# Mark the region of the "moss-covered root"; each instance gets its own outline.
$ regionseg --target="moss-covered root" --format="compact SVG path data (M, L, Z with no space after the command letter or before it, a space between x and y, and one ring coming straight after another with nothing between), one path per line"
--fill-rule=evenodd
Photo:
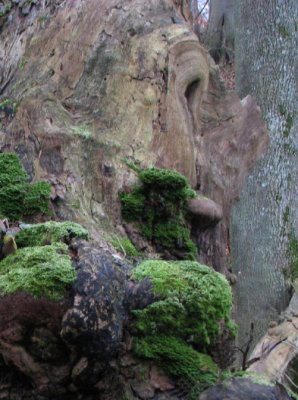
M198 394L215 383L218 375L218 367L208 355L197 352L189 345L182 340L178 338L170 336L161 335L157 336L144 338L138 338L135 340L134 351L136 355L142 358L153 360L157 364L167 373L185 386L189 390L195 391Z
M227 325L235 334L235 326L230 319L230 315L232 304L232 295L230 287L224 276L216 272L212 268L189 261L176 261L170 262L158 260L152 260L141 263L133 272L133 278L138 281L145 279L150 279L153 285L153 289L159 300L142 310L135 310L134 314L136 318L134 328L137 335L147 336L166 332L171 335L187 340L191 339L192 343L205 348L215 341L219 332L220 323L225 320Z
M36 247L29 247L19 250L14 254L9 256L0 262L0 295L8 295L20 292L25 292L31 294L36 297L43 297L57 301L63 298L66 292L70 287L76 278L76 274L70 258L68 254L68 249L66 245L61 243L57 243L50 246Z
M70 240L75 237L88 240L89 236L88 231L79 224L67 221L65 222L58 222L50 221L45 223L33 225L22 230L16 235L16 242L18 247L39 246L47 245L61 241L62 242L69 243Z

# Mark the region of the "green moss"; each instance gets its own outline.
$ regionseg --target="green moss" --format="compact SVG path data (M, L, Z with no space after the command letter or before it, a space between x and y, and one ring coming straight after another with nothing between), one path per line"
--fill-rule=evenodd
M6 14L11 10L12 6L11 1L8 1L7 3L3 5L1 10L0 11L0 17L4 16Z
M294 121L293 115L292 115L288 113L286 116L286 122L284 132L283 131L284 137L289 137L291 129L292 129Z
M18 65L19 70L23 70L28 62L27 60L23 58Z
M219 332L220 323L225 322L232 335L236 333L236 325L229 319L232 305L232 295L230 287L225 277L212 269L193 261L173 261L151 260L141 263L133 272L132 278L138 281L149 279L152 283L154 293L158 299L144 309L132 311L135 318L132 330L134 337L134 352L139 357L152 360L187 389L189 393L189 399L197 399L200 393L216 381L218 374L218 368L209 356L196 351L193 347L206 351L211 344L215 342Z
M218 369L216 365L208 355L197 352L191 346L186 344L183 340L173 336L157 335L158 336L143 338L137 338L134 345L134 352L139 357L152 360L162 368L167 373L191 389L193 386L200 387L200 392L216 382L218 373Z
M37 19L40 24L42 24L46 22L50 19L50 16L48 14L44 14L46 15L43 15L39 17L37 18L39 19Z
M139 173L143 170L142 169L139 164L139 163L133 161L127 158L126 158L121 161L129 168L138 174Z
M291 207L287 206L286 205L285 210L283 214L283 222L284 224L288 224L290 220L290 208Z
M85 139L90 139L92 137L92 133L88 127L84 125L80 125L82 126L75 126L71 127L72 132L76 135Z
M40 181L27 186L27 190L24 197L23 206L24 207L23 214L26 215L33 215L38 213L49 214L49 199L51 191L51 187L49 183Z
M144 236L149 240L161 251L166 250L170 251L177 250L188 259L195 259L197 255L197 249L190 237L190 231L186 221L186 202L188 198L196 197L196 193L191 189L185 177L175 171L165 169L153 168L149 168L141 170L137 167L132 169L139 174L140 184L129 193L124 193L120 194L120 199L122 207L122 215L125 220L129 222L136 222Z
M289 32L285 26L281 24L279 24L278 27L278 31L281 36L285 39L289 37L290 37L290 33Z
M0 262L0 291L1 295L7 295L19 292L26 292L31 294L36 297L45 297L51 300L58 300L62 299L69 288L76 278L76 274L68 254L68 249L66 245L61 243L57 243L50 246L34 247L30 247L18 250L15 254L9 256Z
M125 220L129 222L131 222L141 218L143 212L145 201L145 197L139 189L136 189L129 193L124 193L120 194L120 198L122 206L122 215Z
M286 390L287 388L287 393L290 397L290 398L294 400L298 400L298 394L294 393L291 389L287 387Z
M133 272L133 279L138 281L149 278L152 282L154 292L160 299L142 310L134 310L136 319L134 327L136 335L153 336L157 334L166 334L179 337L185 340L191 340L195 345L205 348L212 344L217 337L219 330L219 322L225 320L230 326L234 326L229 317L232 305L232 295L230 287L224 276L207 267L193 261L176 261L170 262L158 260L142 262Z
M252 372L246 372L246 374L241 377L244 378L248 378L255 383L260 385L264 385L273 387L276 385L264 374Z
M295 234L292 229L289 235L288 240L288 253L290 261L290 277L292 281L293 281L298 278L298 240Z
M17 155L13 153L0 153L0 187L17 184L24 184L28 182L28 177L26 173L23 169L20 161Z
M120 237L114 234L111 238L111 243L116 250L120 252L125 256L134 256L134 257L139 255L138 251L133 244L129 239L124 237Z
M175 171L171 170L155 168L148 168L143 170L139 173L139 177L145 186L150 187L150 186L154 188L159 187L163 190L169 190L167 191L175 190L179 191L187 186L187 181L185 177Z
M39 213L49 213L49 201L51 186L46 182L28 183L28 175L23 169L19 159L17 155L13 153L0 153L0 214L12 220L17 220L25 216L30 216Z
M288 143L283 143L283 147L284 153L289 155L292 156L293 156L297 154L297 150L296 149L292 144Z
M23 203L26 193L27 185L21 184L16 184L12 185L5 186L0 188L0 213L11 220L16 220L20 219L23 214L24 209L23 207Z
M223 371L221 377L221 381L226 381L232 378L238 378L249 379L253 382L257 384L269 386L271 386L272 387L276 385L265 375L261 373L257 373L252 371L247 371L239 370L234 372L228 371Z
M278 104L278 111L280 115L285 116L287 112L286 107L282 104Z
M285 124L283 132L282 132L284 137L287 138L289 137L291 129L292 129L294 121L294 118L292 114L288 113L286 108L283 104L279 104L278 107L278 111L281 116L285 118Z
M184 253L184 259L195 259L196 251L196 247L192 240L190 239L189 228L175 221L170 222L155 224L154 239L155 243L167 249L177 249L181 248Z
M15 113L18 107L19 103L20 102L12 99L6 99L0 102L0 110L5 110L7 108L11 108L13 111Z
M61 241L67 243L72 238L76 237L88 240L88 231L79 224L67 221L65 222L58 222L50 221L45 223L33 225L20 231L16 236L16 243L19 248L24 247L41 246L54 243Z

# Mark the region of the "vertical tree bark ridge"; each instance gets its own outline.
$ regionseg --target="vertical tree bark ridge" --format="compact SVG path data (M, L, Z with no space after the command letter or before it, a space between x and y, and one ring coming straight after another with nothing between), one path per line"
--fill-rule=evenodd
M288 294L284 272L289 269L290 261L288 251L289 232L293 231L297 237L298 229L298 172L297 143L298 139L297 128L297 82L295 78L297 71L297 27L296 23L298 4L295 0L264 0L256 2L252 0L239 0L236 4L236 60L237 90L241 97L251 94L257 101L261 108L270 132L270 145L266 154L247 180L238 204L233 209L231 221L231 241L234 270L238 277L238 281L236 297L238 322L240 326L239 339L240 344L244 343L252 320L255 324L255 341L264 332L268 321L276 317L278 313L286 307L288 300Z

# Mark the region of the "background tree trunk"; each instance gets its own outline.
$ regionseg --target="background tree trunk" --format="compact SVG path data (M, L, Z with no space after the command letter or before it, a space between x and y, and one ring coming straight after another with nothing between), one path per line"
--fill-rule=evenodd
M197 0L190 0L190 5L191 11L194 16L196 16L198 12L198 4Z
M209 20L206 38L205 43L210 49L211 54L217 63L221 58L226 57L231 60L232 56L232 51L234 48L234 0L211 0L210 5L210 9Z
M269 321L273 319L286 307L288 300L288 293L285 276L285 271L289 272L291 261L289 254L289 235L297 237L298 227L298 211L297 104L295 74L297 78L297 28L296 21L298 4L296 0L239 0L235 3L236 37L236 66L237 90L241 97L251 94L260 106L270 132L270 145L266 154L247 180L239 202L233 209L231 220L231 241L234 270L238 277L236 298L238 322L240 326L239 338L240 344L244 343L251 321L255 323L255 341L265 332Z

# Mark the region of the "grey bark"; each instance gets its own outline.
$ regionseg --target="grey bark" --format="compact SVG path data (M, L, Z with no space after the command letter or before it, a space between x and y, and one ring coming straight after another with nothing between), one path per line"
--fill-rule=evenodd
M206 38L205 42L208 47L214 51L222 48L234 50L234 33L235 29L234 25L234 6L235 0L211 0L210 5L210 9L209 20Z
M288 300L288 291L284 272L289 270L291 262L288 250L290 232L298 234L298 167L297 96L297 24L298 4L296 0L237 0L236 5L236 64L237 90L241 97L250 94L254 96L261 108L270 132L270 145L266 154L247 180L239 201L233 210L231 218L231 238L233 271L239 276L236 292L237 318L240 325L239 338L240 346L245 343L251 321L255 323L255 341L265 332L268 322L276 317L286 307Z

